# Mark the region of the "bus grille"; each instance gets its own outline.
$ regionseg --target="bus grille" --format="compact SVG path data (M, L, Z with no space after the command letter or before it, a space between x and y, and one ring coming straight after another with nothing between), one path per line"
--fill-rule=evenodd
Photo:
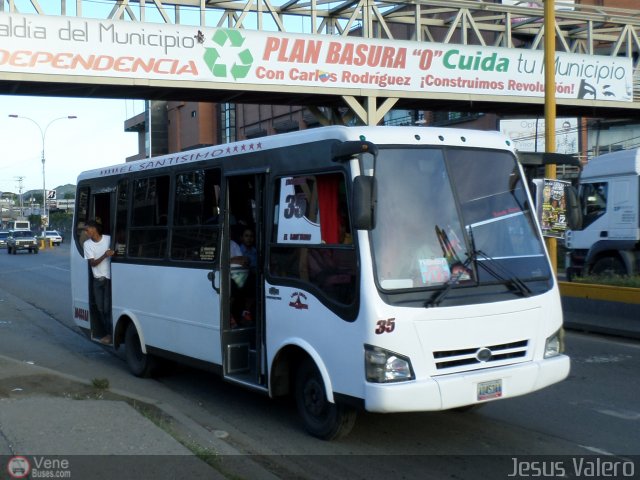
M455 350L449 350L432 352L436 361L436 368L439 370L457 367L468 366L475 366L483 364L487 364L525 357L527 352L528 340L523 340L504 344Z

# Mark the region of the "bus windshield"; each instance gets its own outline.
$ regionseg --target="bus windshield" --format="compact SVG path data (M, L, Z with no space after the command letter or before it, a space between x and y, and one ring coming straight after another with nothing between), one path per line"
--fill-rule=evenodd
M381 149L375 168L378 194L375 227L371 234L377 281L383 290L442 288L451 284L463 286L498 282L549 279L550 272L515 158L511 153L502 151L456 148L436 148L394 149Z

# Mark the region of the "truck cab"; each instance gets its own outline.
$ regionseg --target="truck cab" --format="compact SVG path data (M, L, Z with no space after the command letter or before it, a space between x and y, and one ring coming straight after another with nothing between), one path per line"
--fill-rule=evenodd
M611 153L595 157L583 169L580 181L579 196L582 219L581 225L566 232L565 243L568 250L566 260L566 269L569 280L573 275L603 274L632 275L640 271L640 227L639 220L640 186L640 149L630 149Z

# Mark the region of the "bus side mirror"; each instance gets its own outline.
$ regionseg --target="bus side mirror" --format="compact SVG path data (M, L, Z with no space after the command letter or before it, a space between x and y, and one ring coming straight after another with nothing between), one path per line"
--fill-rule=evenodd
M582 210L577 192L575 188L571 186L567 186L565 189L566 207L567 224L570 230L581 230L583 222Z
M352 215L353 227L358 230L372 230L375 226L375 206L377 197L376 192L376 182L374 177L368 176L360 175L354 178L352 197Z

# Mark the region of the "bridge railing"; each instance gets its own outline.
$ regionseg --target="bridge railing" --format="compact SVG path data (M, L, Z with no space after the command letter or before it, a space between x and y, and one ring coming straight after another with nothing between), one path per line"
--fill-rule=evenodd
M543 48L543 0L527 0L525 5L504 5L502 1L458 0L208 0L120 0L96 2L92 0L33 0L27 2L0 0L0 12L10 12L43 15L63 15L124 21L227 27L244 29L363 37L368 38L389 38L471 45L488 45L539 50ZM557 51L634 58L634 98L640 98L640 69L638 60L640 49L640 10L635 10L577 4L569 0L556 0Z

